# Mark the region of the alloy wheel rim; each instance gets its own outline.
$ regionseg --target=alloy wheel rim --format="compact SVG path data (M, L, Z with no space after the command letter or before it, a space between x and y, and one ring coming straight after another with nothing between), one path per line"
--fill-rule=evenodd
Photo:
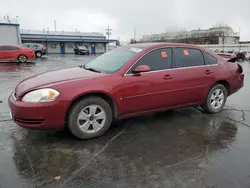
M37 57L41 57L41 53L39 52L37 52Z
M78 114L77 122L79 129L85 133L95 133L101 130L103 127L105 123L107 118L106 113L102 107L98 105L90 105L86 107Z
M26 57L24 56L20 56L19 59L21 62L25 62L26 61Z
M224 97L225 99L223 91L221 89L217 89L215 90L214 90L210 98L210 103L212 108L217 109L219 109L222 105L224 101Z

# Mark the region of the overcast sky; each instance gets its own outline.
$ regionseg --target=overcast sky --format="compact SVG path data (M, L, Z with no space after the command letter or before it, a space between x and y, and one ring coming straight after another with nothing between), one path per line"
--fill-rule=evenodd
M111 38L117 39L119 37L121 41L125 41L133 37L134 26L136 29L136 34L137 38L145 34L160 33L168 31L179 30L183 29L188 30L200 28L208 28L220 23L231 25L238 33L240 31L241 40L250 40L250 0L236 0L238 1L227 0L140 0L65 0L1 0L0 13L1 20L5 14L11 17L19 16L20 19L21 29L41 29L49 27L52 31L54 28L53 20L57 21L57 30L74 31L76 30L88 32L92 31L97 32L104 32L108 25L112 28L112 34Z

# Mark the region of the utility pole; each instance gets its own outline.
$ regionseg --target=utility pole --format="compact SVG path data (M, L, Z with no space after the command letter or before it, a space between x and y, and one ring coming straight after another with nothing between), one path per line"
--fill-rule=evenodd
M19 16L16 16L17 23L19 24Z
M225 40L225 34L223 30L223 51L224 53Z
M111 34L111 30L113 29L110 29L109 25L108 28L106 30L106 34L108 37L108 44L109 42L109 37Z
M56 20L54 20L54 26L55 32L57 30L56 25Z
M134 26L134 41L136 41L136 28Z

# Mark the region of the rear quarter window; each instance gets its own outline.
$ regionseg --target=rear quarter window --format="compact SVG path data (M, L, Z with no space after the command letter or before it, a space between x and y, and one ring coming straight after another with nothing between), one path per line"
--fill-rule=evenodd
M205 52L204 51L205 56L207 59L207 61L210 62L208 63L212 65L217 64L218 60L213 56Z

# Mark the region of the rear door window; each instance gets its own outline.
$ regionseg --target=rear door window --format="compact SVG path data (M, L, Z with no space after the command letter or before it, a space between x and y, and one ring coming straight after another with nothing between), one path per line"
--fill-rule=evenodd
M10 50L19 50L20 48L13 46L1 46L1 50L5 51Z
M193 67L197 66L201 66L205 65L205 62L204 57L201 51L197 49L187 48L175 48L174 50L175 64L175 68Z
M163 48L161 49L157 49L152 51L148 53L144 56L136 63L132 66L128 73L130 74L134 68L140 65L146 65L150 67L151 71L163 70L172 68L172 49L170 48Z
M207 59L210 65L211 64L212 65L217 64L217 60L218 61L216 58L209 54L205 52L204 51L205 56Z

